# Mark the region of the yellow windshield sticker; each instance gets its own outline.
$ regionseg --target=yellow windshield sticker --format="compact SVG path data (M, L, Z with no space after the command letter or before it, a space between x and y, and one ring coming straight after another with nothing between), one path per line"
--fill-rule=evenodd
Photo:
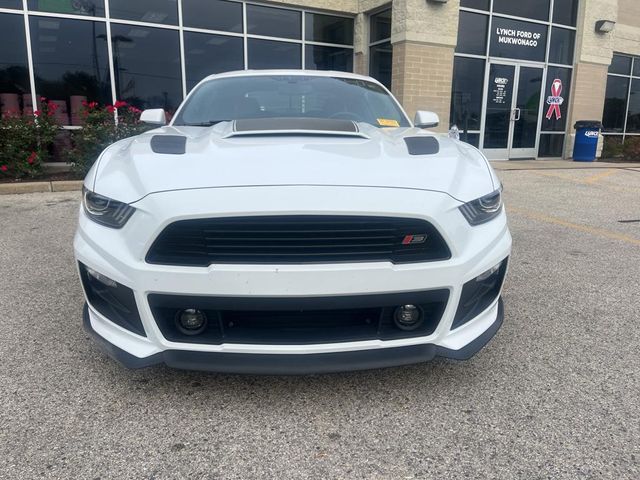
M396 120L390 119L378 118L377 121L380 126L387 127L399 127L399 122Z

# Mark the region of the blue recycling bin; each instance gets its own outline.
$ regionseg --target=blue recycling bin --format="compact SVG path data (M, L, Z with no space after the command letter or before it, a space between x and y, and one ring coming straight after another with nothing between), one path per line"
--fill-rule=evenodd
M595 161L599 136L602 125L600 121L579 120L574 126L576 130L576 134L573 152L573 161L590 162Z

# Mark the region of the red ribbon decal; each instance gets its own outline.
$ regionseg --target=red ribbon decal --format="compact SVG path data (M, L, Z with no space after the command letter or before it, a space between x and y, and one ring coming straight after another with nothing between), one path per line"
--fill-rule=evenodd
M555 79L551 86L551 91L552 95L547 98L547 103L549 107L546 117L549 121L555 115L556 119L559 120L562 118L560 107L564 100L561 96L562 90L563 85L561 79Z

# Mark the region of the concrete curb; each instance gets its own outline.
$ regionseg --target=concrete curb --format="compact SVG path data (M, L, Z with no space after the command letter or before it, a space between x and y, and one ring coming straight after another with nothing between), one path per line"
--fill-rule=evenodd
M571 160L518 160L516 161L491 161L490 163L495 170L502 171L535 170L590 169L634 169L640 167L640 163L634 162L575 162Z
M78 191L82 189L83 181L81 180L72 180L70 181L58 181L36 182L27 182L5 183L0 184L0 195L32 193L53 192Z

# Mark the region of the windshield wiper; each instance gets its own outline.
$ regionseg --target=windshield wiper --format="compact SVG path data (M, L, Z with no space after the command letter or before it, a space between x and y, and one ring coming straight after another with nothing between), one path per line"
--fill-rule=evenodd
M181 124L181 126L196 126L205 127L212 126L219 123L228 121L230 120L211 120L211 121L192 123L190 123L186 122Z

